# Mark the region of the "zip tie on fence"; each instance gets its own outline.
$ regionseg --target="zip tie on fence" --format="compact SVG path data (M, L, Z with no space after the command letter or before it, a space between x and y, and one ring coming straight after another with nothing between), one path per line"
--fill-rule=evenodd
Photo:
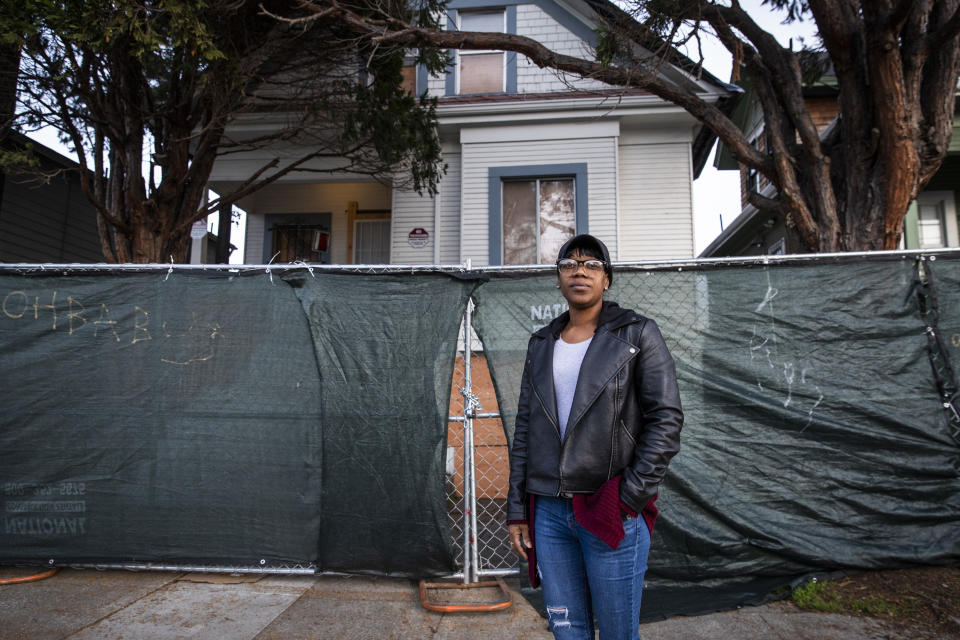
M314 270L310 265L304 261L295 261L293 264L298 267L307 269L311 276L315 279Z
M274 284L271 269L269 265L273 264L273 261L276 259L280 252L278 250L271 258L265 271L270 278L271 284Z
M165 283L169 277L173 272L174 268L174 261L171 254L170 259L170 266L164 279Z

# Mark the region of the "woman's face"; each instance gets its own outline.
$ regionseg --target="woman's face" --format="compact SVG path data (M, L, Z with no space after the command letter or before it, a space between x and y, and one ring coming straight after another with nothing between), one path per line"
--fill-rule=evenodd
M602 295L609 283L607 274L603 270L597 271L588 270L585 265L579 264L576 269L569 271L560 271L558 283L562 294L572 308L584 309L592 307L602 302ZM588 260L594 258L577 249L570 257L576 260Z

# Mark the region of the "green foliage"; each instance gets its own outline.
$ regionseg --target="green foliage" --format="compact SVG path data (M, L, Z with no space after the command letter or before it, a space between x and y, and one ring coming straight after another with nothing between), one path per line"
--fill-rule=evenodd
M767 5L773 8L785 11L787 16L784 22L788 24L797 21L803 21L805 15L809 16L809 7L806 0L763 0L763 5Z
M839 612L843 610L843 606L838 599L832 586L826 582L820 582L815 579L792 591L791 600L802 609L825 612Z
M0 28L0 40L8 43L29 41L36 37L35 45L52 45L59 39L87 48L93 53L109 53L122 46L124 51L145 66L152 67L166 60L173 50L188 51L200 61L210 61L224 58L224 54L218 49L209 24L211 8L206 1L163 0L152 2L112 2L101 0L68 0L60 2L45 0L25 0L17 2L4 0L4 12L8 18Z
M822 582L815 579L794 590L791 596L792 601L799 607L806 610L835 613L860 613L872 616L890 616L901 615L909 610L909 604L889 602L880 596L874 595L858 598L847 596L841 593L833 582L826 581Z
M350 95L354 108L344 115L341 149L345 152L356 144L367 141L379 162L388 165L403 165L412 174L413 186L420 194L425 190L433 194L445 167L441 167L441 151L435 129L437 100L424 93L418 97L409 94L401 87L404 52L375 49L369 52L367 71L371 77L369 83L345 83L340 90ZM419 153L411 154L410 149L418 149Z
M606 66L612 65L622 58L626 52L624 43L608 28L601 26L596 29L597 39L595 50L597 61Z
M21 50L16 126L21 129L54 126L82 150L81 165L94 170L100 207L128 226L142 223L144 216L130 213L138 206L167 220L148 222L152 227L190 231L181 221L194 216L202 205L202 190L217 154L227 151L261 149L281 140L299 140L303 156L277 168L278 173L309 167L308 157L344 154L340 164L346 170L383 179L408 169L414 188L434 191L443 171L435 123L436 101L408 95L401 87L405 50L381 43L373 46L336 22L319 20L291 24L266 13L296 19L311 15L297 0L1 0L0 45ZM352 8L377 19L416 19L428 26L437 26L444 0L355 0ZM265 115L264 121L277 124L262 134L224 135L232 121L256 113ZM449 64L447 52L422 48L415 57L433 73ZM267 175L236 196L240 198L266 183ZM145 161L155 168L145 172Z
M0 149L0 173L7 173L15 171L22 171L39 167L39 161L34 151L33 144L27 143L26 148L13 150L5 149Z
M804 48L796 53L801 70L802 81L805 86L810 86L817 84L835 83L837 79L833 76L825 76L831 67L831 61L829 56L821 49Z

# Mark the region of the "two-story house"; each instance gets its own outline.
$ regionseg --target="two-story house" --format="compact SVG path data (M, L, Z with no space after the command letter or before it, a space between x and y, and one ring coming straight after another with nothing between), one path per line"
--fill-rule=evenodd
M441 75L429 76L424 68L407 68L410 90L418 94L425 90L439 99L438 128L447 170L435 198L388 186L358 176L293 173L237 203L248 213L243 257L246 263L300 261L336 264L459 264L469 260L476 266L552 262L561 243L575 233L590 232L606 241L615 260L691 257L694 251L691 183L704 164L715 137L681 109L647 92L617 88L539 68L523 55L499 51L453 51L453 64ZM598 21L596 6L609 6L605 0L451 0L445 19L445 28L475 31L499 31L531 37L557 52L592 58ZM739 90L689 66L663 65L660 72L669 80L725 107ZM212 171L210 187L225 192L269 160L272 149L221 158Z
M715 158L715 166L721 170L740 170L741 212L701 253L699 257L716 257L805 253L804 248L795 233L788 229L782 216L760 211L748 202L749 193L756 192L773 197L775 188L757 172L737 163L727 148L721 142ZM957 205L960 201L960 87L958 87L952 134L946 158L936 174L909 207L904 223L904 234L900 245L905 249L922 249L960 246ZM804 87L804 99L814 123L822 135L839 114L836 80L831 68L819 80ZM736 107L733 118L758 149L764 149L764 121L755 95L748 89L744 98Z

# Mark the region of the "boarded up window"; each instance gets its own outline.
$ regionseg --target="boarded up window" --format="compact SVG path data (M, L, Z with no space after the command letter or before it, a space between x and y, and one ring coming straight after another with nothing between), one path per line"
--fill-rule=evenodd
M504 56L503 52L477 54L461 52L460 94L465 94L502 92L504 84Z
M503 183L503 264L537 264L537 194L535 181L511 181Z
M459 73L459 94L494 93L504 91L505 56L504 52L484 51L470 51L464 50L459 53L460 64ZM460 14L460 31L494 32L505 32L505 14L503 10L492 11L464 12Z
M417 95L416 76L416 65L404 65L401 70L402 77L401 88L409 94Z
M574 182L573 178L553 178L503 182L503 264L546 264L553 263L562 244L575 235L575 205Z

